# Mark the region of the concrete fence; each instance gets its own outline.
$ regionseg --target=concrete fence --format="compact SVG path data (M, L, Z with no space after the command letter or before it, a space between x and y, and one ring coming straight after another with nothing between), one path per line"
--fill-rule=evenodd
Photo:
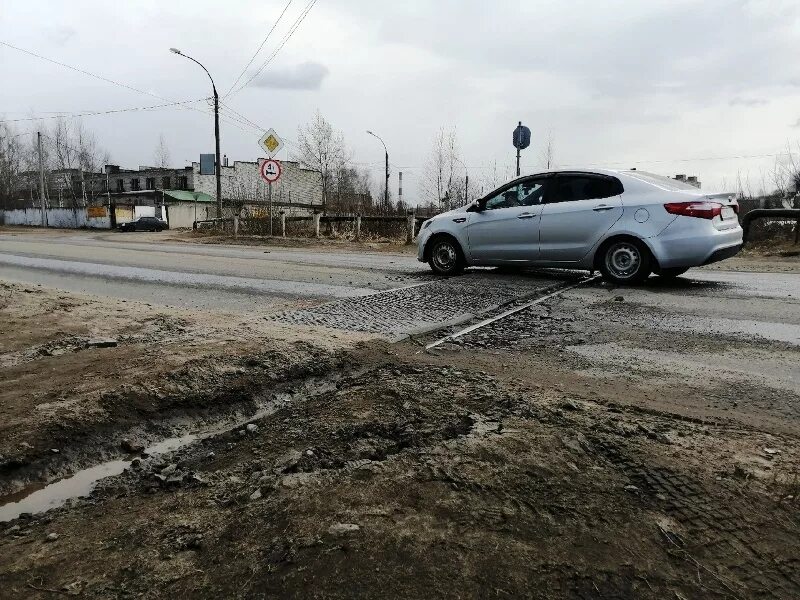
M5 210L0 210L0 223L7 225L30 226L44 226L56 228L88 228L111 229L111 220L105 207L90 207L88 208L50 208L45 210L44 224L42 209L36 208Z
M316 237L343 236L358 240L364 237L379 236L405 240L408 244L414 240L421 224L428 217L419 217L413 214L404 216L356 215L325 215L317 214L306 216L291 216L282 211L272 218L246 218L197 220L196 229L220 229L234 234L257 235Z

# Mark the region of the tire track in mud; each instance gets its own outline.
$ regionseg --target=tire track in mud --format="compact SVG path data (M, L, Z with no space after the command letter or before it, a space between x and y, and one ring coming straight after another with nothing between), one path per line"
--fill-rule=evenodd
M697 573L702 571L708 580L705 584L709 590L723 597L745 598L755 596L785 600L800 597L800 554L787 553L780 557L774 549L774 540L767 540L769 532L776 533L775 521L765 518L764 511L751 506L752 502L764 502L768 499L752 499L720 482L721 494L712 492L700 480L670 468L651 465L629 457L624 447L598 437L591 437L591 445L599 455L630 479L642 502L661 512L678 525L657 524L668 553L679 560L683 560ZM702 564L724 565L724 573L713 571ZM795 550L800 551L796 530L794 537ZM777 505L774 512L783 511Z

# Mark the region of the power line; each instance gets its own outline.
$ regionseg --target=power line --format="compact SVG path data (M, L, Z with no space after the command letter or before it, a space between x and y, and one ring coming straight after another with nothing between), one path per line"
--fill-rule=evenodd
M272 27L262 41L258 48L245 66L239 74L234 82L226 93L225 96L229 95L233 89L253 62L262 49L292 3L293 0L289 0Z
M8 43L0 40L0 44L7 47L51 63L113 85L121 87L135 92L153 97L166 102L172 102L171 100L154 93L131 86L85 70L47 57L37 53ZM189 106L181 107L186 110L191 110L205 114L210 114L210 110L205 110Z
M129 112L155 110L157 109L187 104L201 101L207 98L201 98L199 99L182 101L148 106L119 109L115 109L103 111L97 111L77 113L68 113L64 112L49 116L43 117L33 117L14 119L0 120L0 123L7 123L48 120L53 119L70 118L78 118L86 116L91 116L104 115Z
M318 0L311 0L295 21L294 23L279 45L252 76L241 86L237 90L233 92L234 94L239 92L250 84L254 79L260 75L263 71L272 61L292 36L302 23L317 1Z

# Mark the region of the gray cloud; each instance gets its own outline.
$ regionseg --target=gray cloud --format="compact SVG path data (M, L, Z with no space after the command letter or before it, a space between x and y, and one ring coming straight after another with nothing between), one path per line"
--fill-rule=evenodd
M253 83L257 87L297 90L318 90L321 86L322 82L329 73L328 67L316 62L310 61L290 67L271 69L256 78Z
M763 106L768 104L770 100L763 98L753 98L733 97L729 102L729 106L756 107Z

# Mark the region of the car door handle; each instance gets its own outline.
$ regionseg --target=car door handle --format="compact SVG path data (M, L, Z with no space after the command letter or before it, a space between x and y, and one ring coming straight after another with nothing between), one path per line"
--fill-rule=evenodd
M531 213L522 213L517 216L518 219L527 219L536 217L538 215Z
M592 210L597 212L610 210L614 209L614 206L604 205L599 205L595 207Z
M458 223L464 223L467 219L464 217L459 217L461 218L457 218L453 219L453 222Z

